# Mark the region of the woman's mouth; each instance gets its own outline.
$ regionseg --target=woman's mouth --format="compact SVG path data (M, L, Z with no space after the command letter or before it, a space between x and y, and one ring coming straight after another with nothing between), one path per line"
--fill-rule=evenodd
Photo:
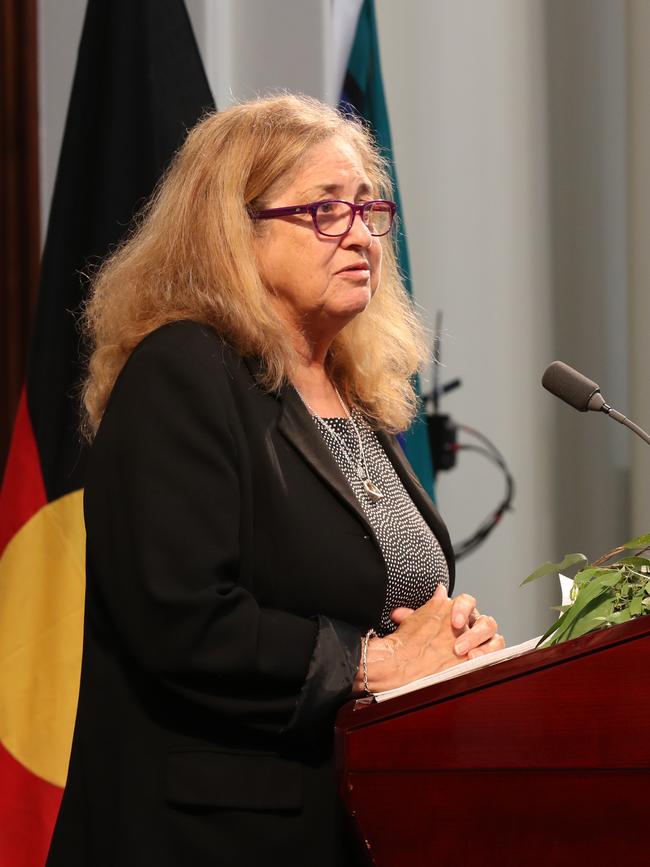
M368 279L370 276L370 268L368 263L364 261L355 263L339 271L338 274L352 278L361 279Z

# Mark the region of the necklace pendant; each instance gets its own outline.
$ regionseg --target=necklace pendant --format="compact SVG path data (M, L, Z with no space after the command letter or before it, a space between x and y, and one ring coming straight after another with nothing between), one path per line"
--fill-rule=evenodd
M380 500L383 496L382 492L372 480L368 478L363 478L363 486L365 490L372 502L376 502Z

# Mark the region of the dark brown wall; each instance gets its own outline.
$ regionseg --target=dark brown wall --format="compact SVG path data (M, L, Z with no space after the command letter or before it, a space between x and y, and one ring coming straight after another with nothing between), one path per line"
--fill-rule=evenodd
M24 376L30 326L37 292L40 251L37 60L36 0L0 0L0 330L0 474L3 470L14 416Z

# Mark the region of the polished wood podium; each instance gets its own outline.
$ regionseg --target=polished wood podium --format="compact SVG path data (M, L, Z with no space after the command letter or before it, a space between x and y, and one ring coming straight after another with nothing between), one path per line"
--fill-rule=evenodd
M341 794L368 863L380 867L442 867L449 865L543 867L607 865L650 865L650 615L549 649L530 651L521 656L379 704L348 703L337 716L337 756Z

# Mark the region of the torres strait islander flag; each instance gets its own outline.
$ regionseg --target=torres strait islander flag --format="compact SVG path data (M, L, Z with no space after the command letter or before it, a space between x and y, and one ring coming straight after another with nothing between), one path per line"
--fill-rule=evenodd
M341 111L359 116L369 124L380 150L388 160L394 189L394 195L400 214L396 238L400 268L409 292L411 287L408 252L404 228L404 221L396 175L387 107L383 87L374 0L335 0L334 9L335 20L334 25L337 43L345 48L350 47L339 105ZM434 487L432 462L426 420L422 409L408 431L401 438L407 455L424 488L432 495Z
M119 242L135 210L147 197L187 131L213 102L183 0L88 0L42 261L38 303L26 384L20 403L0 496L0 867L43 867L66 778L79 684L83 622L85 537L82 510L84 449L79 432L78 393L82 370L74 313L80 309L85 287L81 275Z

